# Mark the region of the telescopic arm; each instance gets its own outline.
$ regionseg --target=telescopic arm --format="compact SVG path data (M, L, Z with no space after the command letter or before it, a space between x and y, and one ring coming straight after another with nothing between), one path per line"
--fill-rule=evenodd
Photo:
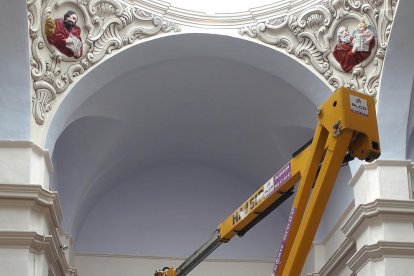
M297 152L288 163L218 226L217 230L206 243L196 251L176 269L172 268L165 268L156 272L156 276L185 276L220 245L229 241L236 235L242 236L257 223L293 194L293 188L300 181L297 190L283 240L273 270L273 275L284 276L295 276L300 274L313 240L340 168L343 163L355 157L370 162L378 158L380 153L379 139L374 99L364 94L359 93L346 88L339 88L317 109L318 122L314 136L310 143Z

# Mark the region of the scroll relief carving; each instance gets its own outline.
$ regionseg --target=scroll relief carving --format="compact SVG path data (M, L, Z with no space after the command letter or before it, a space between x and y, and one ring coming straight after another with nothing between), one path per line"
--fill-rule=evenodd
M324 0L298 13L289 14L281 18L272 19L252 26L244 27L239 30L240 34L259 39L265 43L270 44L285 51L311 67L317 74L321 74L334 88L345 86L372 96L376 97L385 54L387 48L390 30L398 0Z
M115 0L27 0L29 27L29 31L31 39L31 74L34 92L32 98L32 112L36 122L41 125L44 123L46 114L50 111L57 94L63 93L74 80L93 65L98 63L106 56L127 45L133 44L140 40L160 33L175 32L180 31L180 26L167 21L160 17L140 9L139 7Z

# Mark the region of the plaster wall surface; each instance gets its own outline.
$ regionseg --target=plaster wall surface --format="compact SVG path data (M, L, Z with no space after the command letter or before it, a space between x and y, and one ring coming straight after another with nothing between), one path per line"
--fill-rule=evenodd
M30 139L30 112L31 94L30 90L29 43L29 39L27 23L27 12L26 1L1 1L0 18L0 34L1 39L0 48L0 60L1 60L0 73L0 140L26 140Z
M412 95L412 91L414 71L413 55L414 41L414 28L412 28L413 20L412 12L414 9L414 1L408 0L400 0L398 4L398 9L394 21L387 50L384 61L384 66L380 86L380 92L377 110L382 152L381 159L405 159L407 156L407 147L412 149L412 145L408 145L408 136L411 133L414 121L413 118L413 108L410 104Z
M177 267L183 260L172 259L152 258L142 258L130 256L105 256L81 254L77 254L75 259L78 269L78 276L110 276L117 275L130 276L153 275L156 269L161 269L166 266L173 266ZM227 260L216 260L212 259L201 263L196 269L191 272L191 276L206 276L215 275L219 276L236 275L241 276L264 275L269 275L273 267L273 262L269 261L249 261Z
M224 171L192 164L181 164L157 167L139 174L120 183L105 195L90 212L77 236L76 245L76 251L83 252L121 254L128 254L142 256L160 256L187 257L197 249L215 230L217 226L243 202L247 199L246 195L252 194L256 188L239 178ZM212 254L212 258L228 258L265 260L272 259L280 244L281 236L277 234L284 230L286 219L279 211L275 211L247 233L243 238L235 237L231 242L222 245Z
M0 248L0 275L7 275L20 276L29 275L28 267L29 259L29 254L27 249L23 248Z
M3 63L8 65L0 67L0 117L0 140L30 140L30 94L27 22L19 19L27 16L26 3L22 1L5 1L0 12L0 25L12 27L0 29L0 37L5 38L0 46L0 55ZM161 179L151 184L151 179L144 179L148 189L137 189L132 178L124 181L98 201L87 218L80 233L80 243L89 239L95 250L109 251L113 237L125 230L121 225L131 225L135 227L142 227L134 219L134 214L139 210L144 210L155 201L159 200L152 189L157 183L177 184L175 187L166 185L166 190L176 191L182 181L176 176L184 171L191 171L185 183L197 182L201 184L201 189L194 191L193 205L189 205L188 209L193 208L208 194L211 182L227 180L228 176L219 175L210 171L194 172L194 167L189 166L184 169L172 170L158 168L154 174L160 174ZM411 97L412 91L413 68L409 58L412 54L412 41L406 39L412 36L412 29L409 24L395 24L387 58L388 67L384 69L384 77L381 88L382 94L379 103L380 124L385 158L393 157L405 160L407 149L411 147L406 138L411 133L413 113L407 99ZM1 175L0 181L8 184L31 183L42 183L47 174L43 164L34 169L33 165L44 162L37 156L32 156L30 150L5 149L8 160L1 159L3 164L9 162L10 166L1 165L2 172L9 170L14 172ZM0 275L25 275L29 273L35 275L46 275L46 266L34 268L31 266L33 260L38 257L16 249L7 249L1 248L0 257L4 262L0 267ZM406 267L412 267L412 258L403 259L387 258L381 263L372 262L361 270L361 273L376 273L380 275L406 275L411 272ZM220 262L197 273L208 273L218 275L223 272L231 274L227 262L236 268L247 275L266 274L261 272L262 268L267 270L272 265L264 262L257 266L255 262L238 265L234 261ZM44 222L41 213L34 212L29 215L18 208L11 210L3 210L0 214L6 221L6 225L15 223L13 227L20 228L19 221L13 222L12 217L16 215L28 220L33 218L35 224L39 223L40 232L45 231ZM78 256L80 267L87 262L98 267L107 268L104 272L95 270L98 276L111 270L110 264L122 264L117 256L103 264L93 256ZM338 196L332 200L338 204L329 209L330 214L322 228L329 229L338 210L347 205L347 197ZM413 5L411 1L400 0L404 7L396 18L396 22L410 22ZM230 183L228 193L242 188L236 192L245 196L256 189L248 185L240 185L241 180L233 179ZM126 231L124 236L127 250L136 254L135 248L142 248L133 243L136 233L133 227ZM405 182L407 175L402 173L393 174L384 170L382 181ZM391 234L388 239L409 232L406 225L397 224L388 229ZM221 214L229 214L239 203L224 200L225 204L229 204L229 210L223 212L223 207L216 203L203 208L218 208ZM240 258L252 257L249 252L239 250L236 242L233 248ZM119 223L104 220L108 217L97 211L100 207L113 217L119 219ZM256 243L254 238L250 238L252 251L257 252L257 248L265 247ZM373 225L370 231L377 236L381 236L381 227ZM395 190L388 186L383 190L387 194L398 195ZM265 244L269 254L279 242ZM169 206L176 206L176 198L169 199L167 192L162 199L171 200ZM159 209L157 213L169 219L168 211ZM284 225L283 215L275 219L277 225ZM255 232L257 236L268 236L268 230ZM338 186L340 196L347 193L343 186ZM170 245L168 255L175 255L173 249L177 245ZM135 200L133 191L142 196L141 200ZM372 192L383 196L378 189L372 188ZM182 226L190 217L182 216ZM209 225L216 226L216 220L210 224L213 219L208 218ZM151 263L146 259L141 265L145 267ZM147 254L150 254L151 243L147 243ZM195 244L199 244L200 237L194 236ZM121 218L115 217L120 213L128 215ZM123 202L115 207L112 202ZM131 273L135 268L135 262L131 267ZM91 267L84 265L85 272ZM84 250L93 250L85 245ZM227 255L219 252L218 257ZM400 106L398 114L394 110ZM95 238L92 233L100 233ZM199 229L208 229L201 225ZM171 225L176 222L170 219ZM153 173L146 176L152 178ZM102 241L109 242L101 245ZM29 266L32 270L26 271ZM205 237L203 233L201 240Z

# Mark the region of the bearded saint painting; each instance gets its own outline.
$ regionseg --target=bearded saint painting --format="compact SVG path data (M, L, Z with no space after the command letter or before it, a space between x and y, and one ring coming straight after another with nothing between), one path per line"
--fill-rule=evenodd
M342 26L338 28L337 33L337 39L338 43L335 47L332 53L335 58L339 63L341 67L344 72L351 72L354 67L365 60L370 56L372 50L375 46L375 35L373 31L368 26L365 22L358 23L358 29L354 31L351 36L349 32L347 26Z
M80 35L82 30L76 25L78 18L76 12L69 10L64 14L63 19L54 19L47 17L45 25L45 32L47 39L50 44L55 46L61 53L69 57L79 58L82 56L83 46L82 41Z

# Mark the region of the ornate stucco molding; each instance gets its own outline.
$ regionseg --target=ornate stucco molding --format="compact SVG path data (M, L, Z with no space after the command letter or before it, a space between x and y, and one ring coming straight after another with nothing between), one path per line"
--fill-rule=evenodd
M196 27L205 27L225 29L236 29L251 24L255 24L261 21L285 15L288 11L293 10L299 11L315 4L319 0L297 0L293 1L289 0L278 0L266 5L253 7L245 11L218 13L212 14L198 11L194 11L173 6L168 2L157 0L124 0L128 2L133 2L143 8L156 14L163 15L167 20L171 20L187 26Z
M45 257L49 266L49 275L58 275L77 276L78 274L76 269L69 267L67 263L59 243L52 235L43 235L36 232L30 231L0 231L0 246L4 246L16 248L27 248L34 254L40 255L44 254Z
M52 271L51 275L62 275L77 276L76 270L69 267L61 246L60 236L57 230L61 227L62 213L57 193L44 189L40 185L10 184L0 184L0 206L8 210L13 213L24 214L20 220L16 221L6 221L2 225L4 229L0 229L0 247L18 247L27 248L32 252L36 254L44 254L49 265L49 269Z
M356 275L369 261L378 261L383 260L387 258L408 258L413 260L414 252L414 243L410 242L379 241L375 244L365 245L359 250L354 254L348 262L349 267Z
M309 68L331 85L333 90L342 85L377 97L382 68L392 23L398 0L320 0L276 1L271 5L253 8L245 12L212 15L180 9L162 1L136 0L27 0L29 27L31 42L31 74L33 86L32 111L35 121L40 125L44 123L46 114L50 111L58 94L65 92L72 83L80 79L80 75L109 56L125 46L135 44L141 39L174 31L178 32L183 27L192 32L192 28L200 28L207 33L220 33L217 29L228 29L237 36L237 31L241 36L253 38L274 46L279 50L283 51ZM366 22L374 36L375 44L361 62L356 63L344 71L343 66L333 54L337 41L338 29L343 26L349 27L350 31L354 30L362 21ZM75 11L78 18L77 24L80 28L81 53L70 56L49 38L54 30L47 27L51 20L62 19L67 10Z
M240 34L255 38L281 49L308 65L314 71L329 82L333 88L345 86L372 96L377 96L384 58L388 43L391 26L396 8L397 0L324 0L302 11L291 12L284 16L268 20L248 27L244 27L239 30ZM345 72L332 53L337 43L337 35L338 29L343 26L356 28L363 21L372 28L376 44L369 56L359 63L354 65L349 72Z
M57 192L52 192L42 188L40 185L12 184L0 184L0 203L4 206L10 204L20 204L29 206L29 208L41 208L45 209L45 213L47 216L47 220L49 224L50 229L49 231L57 237L58 236L56 230L60 226L62 219L62 214L58 197Z
M414 201L410 200L404 200L382 199L379 198L372 202L365 204L361 204L357 207L353 213L344 224L341 230L347 237L351 237L364 222L369 223L369 219L376 218L384 220L387 218L390 220L394 219L398 219L401 221L411 221L414 215Z
M53 102L57 95L66 91L68 87L77 77L102 60L113 51L135 43L140 40L158 34L181 30L178 25L165 20L162 17L143 10L135 5L115 0L45 0L27 0L29 27L29 32L31 39L31 75L33 84L32 109L33 116L38 124L44 124L46 113L51 110ZM62 49L59 49L59 42L52 46L52 38L59 26L46 27L48 23L58 18L63 18L68 9L74 11L77 17L76 23L81 44L81 54L73 55L62 53Z

